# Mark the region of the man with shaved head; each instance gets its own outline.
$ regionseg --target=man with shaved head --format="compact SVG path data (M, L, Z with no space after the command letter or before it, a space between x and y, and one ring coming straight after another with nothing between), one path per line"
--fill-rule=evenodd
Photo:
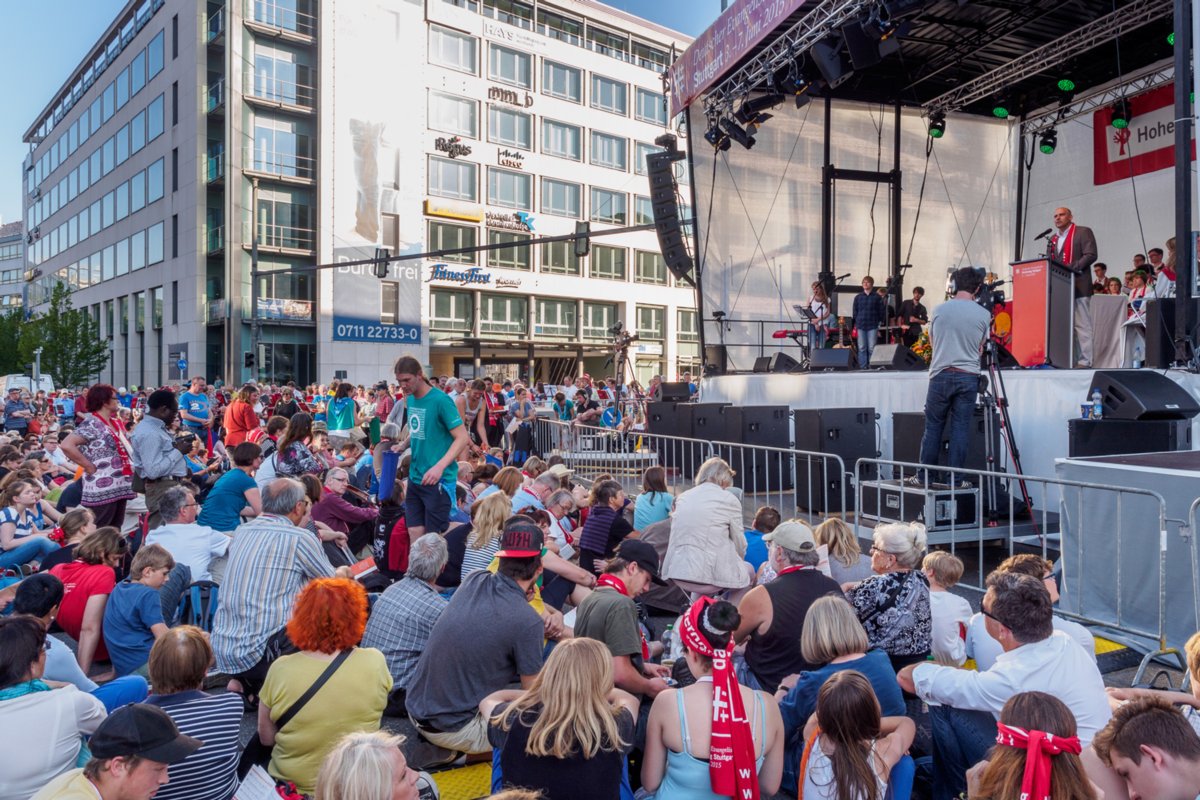
M1092 229L1074 223L1070 208L1060 207L1054 211L1054 234L1050 237L1048 255L1068 267L1074 274L1075 299L1074 306L1074 333L1078 356L1076 366L1086 368L1092 366L1092 326L1090 314L1090 299L1093 292L1090 269L1098 256L1096 240Z

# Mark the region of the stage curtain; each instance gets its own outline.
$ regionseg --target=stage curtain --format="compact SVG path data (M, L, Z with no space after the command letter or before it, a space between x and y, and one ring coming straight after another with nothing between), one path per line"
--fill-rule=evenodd
M1092 364L1093 368L1121 368L1123 359L1122 344L1122 326L1127 317L1128 299L1123 295L1092 295L1090 305L1090 309L1093 332L1093 345Z

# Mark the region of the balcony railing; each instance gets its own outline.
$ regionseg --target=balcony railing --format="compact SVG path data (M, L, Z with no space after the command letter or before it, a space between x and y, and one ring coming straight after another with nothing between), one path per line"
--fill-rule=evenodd
M312 251L315 247L315 233L313 229L303 228L287 225L277 225L260 222L257 226L259 247L287 250ZM244 244L249 247L253 242L254 232L250 223L246 221L244 229Z
M245 168L252 171L287 178L306 180L312 180L315 175L316 159L287 152L266 150L259 146L248 146L245 155Z
M315 87L297 83L286 79L255 73L246 75L245 93L248 99L255 99L272 103L309 109L313 109L315 105L316 91Z
M217 43L223 38L225 31L225 8L221 7L209 16L205 24L205 44Z
M212 183L223 180L225 174L224 163L224 155L223 148L218 148L207 153L205 157L204 174L206 183Z
M223 252L225 247L224 229L222 225L209 228L206 232L206 252L210 255Z
M206 113L211 113L223 107L224 103L223 79L219 79L209 86L206 94L205 109Z
M293 4L282 4L265 0L248 0L248 18L259 24L312 38L316 32L316 16L296 9Z
M206 323L210 323L222 321L229 317L229 304L227 299L218 299L210 300L206 298L205 303L204 315Z
M310 301L284 298L258 297L257 302L257 318L268 320L301 321L311 321L313 317L314 303Z

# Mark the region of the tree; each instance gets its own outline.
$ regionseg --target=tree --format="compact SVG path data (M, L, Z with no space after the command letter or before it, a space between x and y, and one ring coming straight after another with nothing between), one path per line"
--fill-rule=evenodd
M57 387L68 387L87 384L107 365L110 357L109 343L100 336L99 326L86 311L73 309L70 294L65 284L59 282L53 289L46 312L36 315L21 326L19 349L22 365L31 362L36 347L42 347L41 368L43 372L52 376Z
M23 372L24 368L20 356L19 347L24 318L24 310L18 307L11 309L0 315L0 375L19 373Z

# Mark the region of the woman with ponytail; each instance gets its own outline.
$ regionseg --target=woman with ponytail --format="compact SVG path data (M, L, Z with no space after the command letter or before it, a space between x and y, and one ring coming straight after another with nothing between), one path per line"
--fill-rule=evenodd
M695 602L683 616L679 631L687 664L698 682L685 688L663 691L656 697L649 716L642 773L643 788L654 793L655 800L700 800L735 797L753 800L774 795L779 789L783 765L784 742L782 721L778 707L769 695L738 685L732 663L732 633L740 623L740 616L733 604L704 597Z

